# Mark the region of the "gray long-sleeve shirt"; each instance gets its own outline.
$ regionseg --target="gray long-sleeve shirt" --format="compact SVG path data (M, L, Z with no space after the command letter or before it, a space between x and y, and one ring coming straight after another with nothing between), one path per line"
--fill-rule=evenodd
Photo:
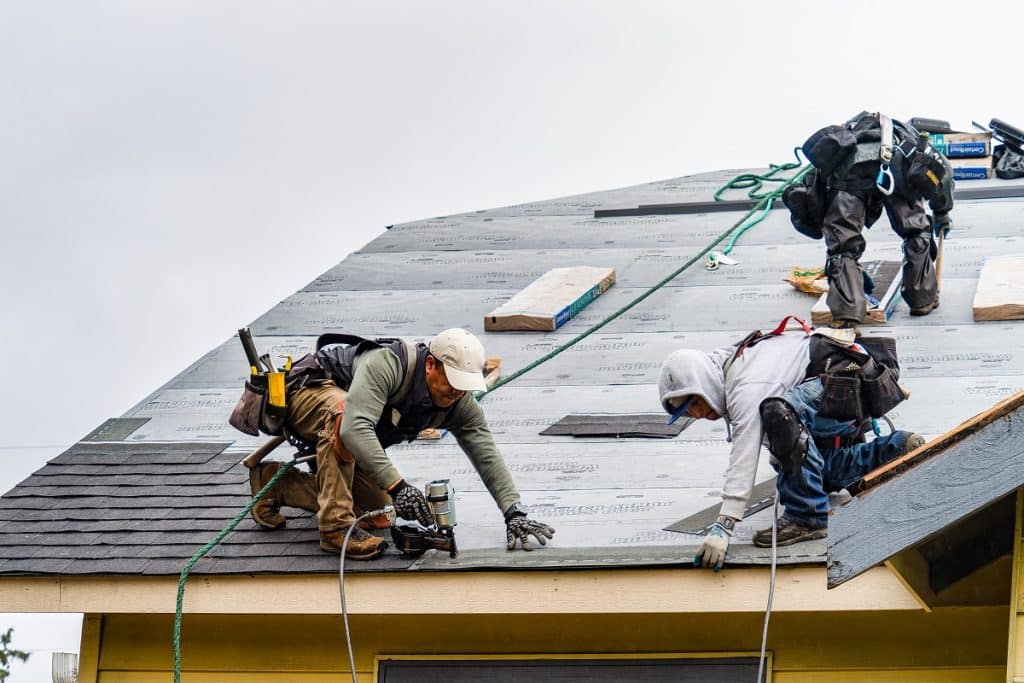
M401 362L395 354L383 348L362 352L354 361L353 374L340 430L343 443L352 452L359 467L380 487L386 489L402 478L378 440L375 430L389 397L397 393L403 378ZM495 443L481 408L473 395L467 393L452 408L441 426L452 433L478 473L502 513L520 499L511 475Z

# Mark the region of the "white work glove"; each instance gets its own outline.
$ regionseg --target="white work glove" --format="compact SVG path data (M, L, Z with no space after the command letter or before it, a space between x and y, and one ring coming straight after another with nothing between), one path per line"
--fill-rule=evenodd
M723 567L732 534L736 521L730 517L719 516L718 520L714 523L703 540L699 550L694 559L694 566L712 567L716 572Z

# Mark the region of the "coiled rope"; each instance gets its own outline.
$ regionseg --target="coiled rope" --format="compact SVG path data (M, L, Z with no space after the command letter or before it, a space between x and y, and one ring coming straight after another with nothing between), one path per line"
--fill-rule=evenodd
M770 164L768 173L763 174L745 173L737 176L716 191L713 201L724 201L721 196L729 190L750 189L746 196L760 202L739 224L733 226L734 231L726 247L720 252L710 253L705 266L712 270L718 267L719 255L729 255L742 235L763 221L769 214L775 200L780 198L785 189L802 178L812 167L809 163L802 168L800 156L801 148L797 147L793 151L796 161L778 165ZM774 177L779 172L799 169L797 173L789 177ZM766 183L784 183L783 185L772 190L762 191Z

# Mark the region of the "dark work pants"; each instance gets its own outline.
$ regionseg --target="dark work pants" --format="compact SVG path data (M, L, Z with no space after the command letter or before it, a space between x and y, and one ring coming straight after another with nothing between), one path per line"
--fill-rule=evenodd
M873 195L882 196L875 190L856 192L836 190L825 215L823 229L827 252L826 271L829 283L829 291L826 300L833 319L862 323L866 314L867 305L864 294L863 279L858 263L865 249L865 240L863 235L868 213L866 201L878 200ZM937 285L934 260L936 254L931 232L931 225L922 200L911 201L894 194L881 200L894 230L902 239L904 256L901 294L911 309L929 306L937 297Z

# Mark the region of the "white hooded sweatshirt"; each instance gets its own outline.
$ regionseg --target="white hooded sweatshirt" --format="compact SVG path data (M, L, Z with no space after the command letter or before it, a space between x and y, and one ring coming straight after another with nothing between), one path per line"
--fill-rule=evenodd
M723 489L723 501L720 514L742 520L754 483L763 436L759 407L764 398L782 395L804 379L809 360L809 337L801 330L766 339L746 350L734 361L726 378L723 367L735 351L735 346L722 347L708 353L689 349L676 350L666 358L661 370L659 392L663 407L668 399L695 394L701 396L713 410L725 419L730 433L732 446Z

